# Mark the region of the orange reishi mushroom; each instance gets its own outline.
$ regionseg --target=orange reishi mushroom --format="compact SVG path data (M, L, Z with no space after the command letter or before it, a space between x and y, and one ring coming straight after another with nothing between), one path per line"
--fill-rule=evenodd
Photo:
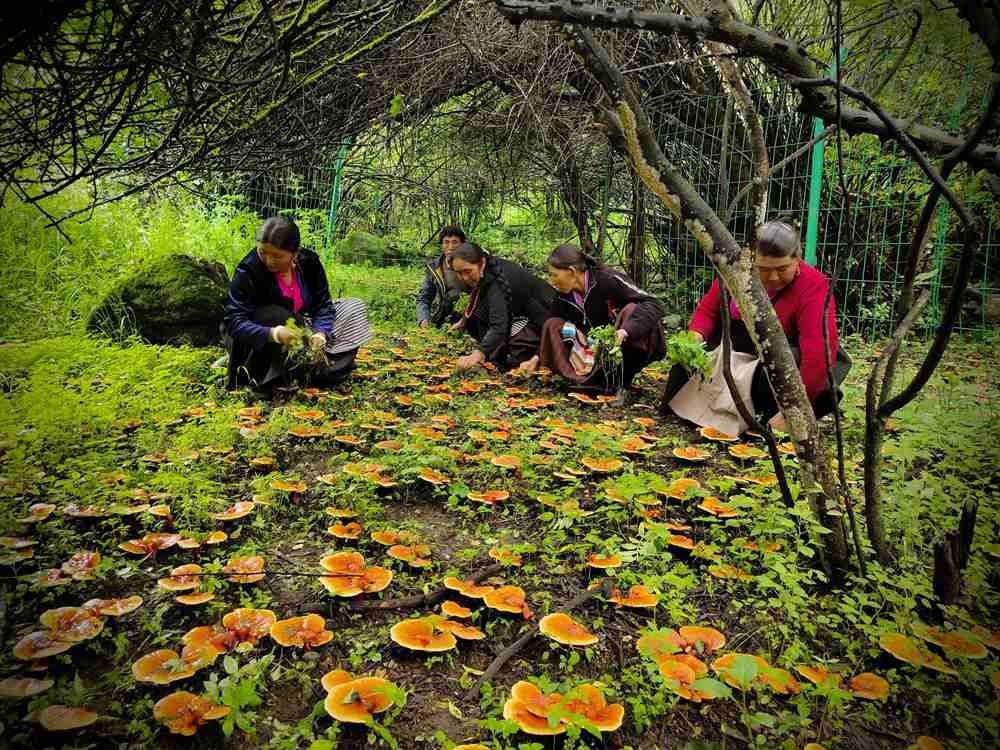
M482 630L464 623L448 620L443 620L436 623L435 626L440 631L450 633L463 640L483 640L486 636Z
M620 728L624 718L624 707L620 704L609 704L594 684L585 683L574 688L567 694L566 710L572 714L582 716L586 721L601 732L607 732L614 731ZM570 722L575 723L572 715L568 717Z
M622 565L622 560L618 555L614 554L606 556L601 556L593 553L588 556L587 565L590 567L600 569L609 569L618 567Z
M446 484L450 482L450 478L447 476L425 466L418 474L418 478L431 484L436 485Z
M429 620L420 618L401 621L390 628L390 638L399 645L410 650L434 652L440 652L450 650L456 647L457 643L456 637L452 633L446 632L435 633L433 624Z
M200 575L203 571L202 566L195 564L185 564L172 569L169 576L158 579L157 583L159 587L170 591L189 591L197 588L200 582Z
M133 676L137 681L163 685L192 676L198 671L190 664L185 662L177 652L169 649L160 649L144 656L134 662L131 669Z
M172 547L182 538L180 534L151 533L145 535L141 538L127 541L123 543L119 544L119 548L127 552L149 556L154 556L158 551Z
M709 453L693 446L673 448L672 454L679 459L691 462L702 462L709 458Z
M267 609L239 608L228 612L222 619L222 626L228 630L238 642L235 650L244 651L253 648L259 639L269 635L270 629L278 621L273 611Z
M43 728L49 731L67 731L81 728L91 725L97 721L100 716L96 713L85 709L56 704L52 704L41 710L36 717Z
M355 539L359 537L362 532L362 528L360 524L356 522L350 522L347 524L335 524L328 527L327 532L336 537L343 539Z
M72 642L52 639L47 631L35 631L26 635L15 644L13 654L16 658L24 661L44 659L66 651L74 645Z
M581 463L593 472L598 473L613 473L618 471L624 467L624 463L622 460L613 458L599 458L585 457L581 459Z
M471 616L473 611L451 600L444 600L441 605L441 611L445 616L452 617L466 618Z
M568 722L561 720L550 726L548 719L538 716L530 711L527 705L510 697L505 703L503 709L503 718L516 723L521 730L528 734L542 736L549 736L563 734L568 726Z
M39 621L44 627L48 628L50 637L54 640L76 643L96 637L104 629L104 620L91 610L81 607L61 607L47 610L41 614Z
M215 598L215 594L210 592L196 592L196 593L180 595L174 598L176 602L187 606L194 606L202 604L212 600Z
M694 648L700 652L703 650L709 652L720 649L726 645L726 638L721 632L714 628L701 626L683 626L678 629L678 633L688 649ZM701 646L697 646L700 642Z
M599 638L584 626L576 621L566 613L556 612L543 617L539 622L539 629L542 634L564 645L585 646L598 642Z
M467 492L468 499L490 505L495 505L510 498L510 492L503 490L487 490L482 492L470 491Z
M54 685L55 681L51 679L39 679L28 677L10 677L0 680L0 697L17 698L29 697L46 691Z
M518 456L506 454L493 457L489 462L493 465L501 468L517 470L521 468L522 462Z
M164 724L171 733L187 736L193 736L206 721L222 718L229 714L231 709L227 706L220 706L202 697L186 691L177 691L161 699L154 705L153 712L154 719Z
M478 585L471 581L463 581L454 576L448 576L443 581L444 587L457 592L469 598L481 599L487 594L495 590L496 587L489 585Z
M889 632L880 634L879 643L880 647L888 652L898 659L917 667L924 667L947 674L956 675L957 671L939 656L923 649L912 639L898 632Z
M329 642L333 637L333 633L325 629L325 619L317 614L308 614L304 616L295 617L275 622L270 628L270 637L282 646L297 646L309 650Z
M61 566L61 571L76 581L93 579L93 572L101 560L101 555L97 552L78 552L73 555L65 562Z
M988 656L989 652L985 645L971 632L958 630L946 631L918 623L913 626L914 634L928 642L939 646L947 652L971 659L982 659Z
M223 568L222 572L228 574L227 579L230 583L245 584L256 583L264 578L265 559L261 556L255 556L232 557Z
M226 521L240 519L250 514L253 510L256 504L254 501L238 502L221 512L211 514L210 517L216 520Z
M658 596L648 590L645 585L640 584L631 586L627 596L622 596L620 591L614 589L610 598L618 607L646 608L651 608L656 606L658 602Z
M501 563L517 567L522 566L522 556L508 549L500 547L492 547L488 553L489 557Z
M837 687L840 682L840 675L829 671L821 667L809 666L797 666L796 670L799 674L817 685L824 687Z
M341 669L338 669L327 672L321 679L321 686L329 693L334 687L350 681L354 679L350 672Z
M327 713L337 721L348 723L368 723L376 713L383 712L392 706L394 702L389 692L396 688L393 683L378 677L364 677L336 685L329 691L324 703Z
M851 678L850 683L851 692L857 697L872 700L882 700L886 698L889 692L889 683L882 677L873 673L865 672Z
M734 442L738 440L738 437L724 433L712 427L705 426L701 428L699 432L703 438L710 440L724 442Z
M484 604L489 608L504 612L515 613L520 613L527 619L531 618L531 613L527 606L526 599L526 592L520 587L512 585L504 585L483 594Z

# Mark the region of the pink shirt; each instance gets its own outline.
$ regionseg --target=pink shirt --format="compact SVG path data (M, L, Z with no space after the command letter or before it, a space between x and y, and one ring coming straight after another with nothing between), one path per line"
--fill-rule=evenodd
M801 355L800 372L808 397L811 401L827 388L826 366L823 348L823 303L829 283L827 277L820 271L800 260L800 274L781 291L780 295L773 305L785 334L793 343L797 339ZM693 313L688 329L699 333L707 340L712 336L718 323L720 298L719 280L716 279ZM836 320L835 301L831 299L828 317L828 326L831 363L835 359L838 339ZM741 315L733 303L730 308L733 319L740 319Z
M303 302L297 276L297 269L293 267L291 274L291 279L290 283L286 283L280 273L274 273L280 290L284 296L293 300L293 312L297 313L303 305Z

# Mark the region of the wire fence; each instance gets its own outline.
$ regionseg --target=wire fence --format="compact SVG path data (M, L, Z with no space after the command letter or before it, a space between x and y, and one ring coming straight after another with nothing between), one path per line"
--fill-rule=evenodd
M770 177L768 215L785 215L798 224L805 240L813 220L815 243L807 243L805 258L833 279L840 329L872 339L887 335L893 325L894 304L901 287L905 258L927 189L927 179L899 149L881 144L873 135L842 140L845 182L851 195L850 219L839 187L834 135L822 143L817 154L809 145L815 134L813 120L795 111L795 95L780 87L758 92L757 100L771 165L785 164ZM753 177L752 155L748 135L727 97L682 95L647 104L662 124L657 135L665 154L678 165L707 202L725 219L737 240L745 246L754 229L751 200L746 189ZM293 215L303 228L303 234L327 259L418 268L426 261L422 253L390 248L375 251L359 247L334 253L334 242L350 228L336 225L341 195L337 172L343 159L332 153L316 156L325 163L268 174L247 174L230 185L261 217L281 213ZM643 260L645 285L662 299L668 311L685 319L712 282L715 271L686 228L654 200L645 202L646 253ZM984 191L966 190L966 199L983 224L983 239L959 324L961 330L977 330L1000 323L1000 278L995 261L1000 248L996 201ZM928 333L938 324L961 245L957 220L943 207L934 223L931 249L932 299L919 325ZM616 185L612 191L621 212L630 188Z

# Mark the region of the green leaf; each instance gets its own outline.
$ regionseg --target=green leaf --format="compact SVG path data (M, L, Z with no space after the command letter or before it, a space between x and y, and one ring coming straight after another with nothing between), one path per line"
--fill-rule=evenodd
M750 717L752 723L756 726L763 726L769 728L774 728L776 725L776 717L770 714L762 712L756 712Z
M239 668L237 660L233 656L227 655L224 659L223 665L225 670L228 675L235 675Z
M759 669L755 660L750 655L740 654L734 658L732 666L726 670L729 675L740 684L743 689L747 689L758 675Z
M713 698L731 698L732 692L728 685L715 679L706 677L696 680L689 686L692 690L696 690Z
M334 741L323 739L312 741L307 750L333 750L335 746Z
M405 107L403 96L397 92L393 97L390 104L389 113L391 117L396 117L402 113Z

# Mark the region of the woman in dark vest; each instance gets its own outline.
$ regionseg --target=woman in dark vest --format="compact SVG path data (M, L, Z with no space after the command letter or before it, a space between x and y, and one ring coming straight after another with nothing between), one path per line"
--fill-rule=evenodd
M281 217L272 217L263 224L256 236L257 247L244 257L235 270L224 311L224 325L229 356L227 386L230 390L249 385L265 390L295 379L306 379L313 385L324 387L340 382L352 371L358 348L372 337L364 303L356 299L331 299L325 271L317 253L300 247L300 232L294 221ZM289 366L287 350L296 333L285 324L291 319L310 332L308 343L313 355L311 365Z
M818 418L830 413L835 403L828 386L824 336L823 308L830 282L822 272L802 260L799 233L790 222L776 218L762 225L756 235L754 264L791 346L809 399ZM746 424L734 415L727 387L719 383L722 368L718 365L711 381L688 384L689 374L681 365L671 369L659 409L664 414L675 413L699 424L734 434L742 430L721 426L727 422L745 430ZM746 326L735 304L730 302L733 372L739 391L749 397L748 407L763 421L769 421L773 427L784 430L784 421ZM688 328L719 358L721 302L720 281L716 279L693 313ZM826 319L827 336L835 386L842 382L851 366L851 358L839 347L835 305L831 297Z
M523 364L520 370L531 375L540 364L579 386L617 392L616 402L623 405L634 376L650 363L663 358L666 352L664 333L661 321L664 311L659 302L637 286L625 275L599 263L576 246L566 243L557 247L548 258L549 279L558 293L551 308L550 316L543 327L538 355ZM620 372L609 372L598 365L580 359L575 353L585 346L587 335L592 329L609 325L615 329L616 342L621 347L622 363Z
M515 263L490 255L475 243L464 243L452 251L451 264L456 274L469 289L469 302L459 323L478 344L474 351L457 359L456 368L461 371L470 369L488 361L505 371L530 358L537 352L540 332L546 318L553 293L546 283Z

